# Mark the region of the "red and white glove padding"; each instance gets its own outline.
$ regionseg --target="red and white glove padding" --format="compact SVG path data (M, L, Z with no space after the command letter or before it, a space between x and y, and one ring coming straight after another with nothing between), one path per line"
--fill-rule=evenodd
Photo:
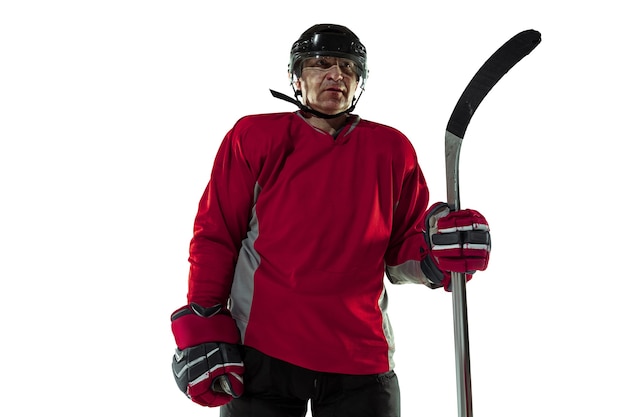
M488 224L484 216L475 210L465 209L452 212L446 203L436 203L426 212L425 230L430 248L430 257L436 266L444 274L441 278L441 285L448 291L450 282L451 272L465 273L467 281L472 278L472 274L479 270L485 270L488 265L491 246L491 239Z
M177 385L191 400L201 405L211 407L221 406L242 395L244 387L243 382L244 365L239 350L240 335L236 325L229 312L220 305L204 308L194 302L175 311L171 317L171 324L177 347L173 359L172 368Z

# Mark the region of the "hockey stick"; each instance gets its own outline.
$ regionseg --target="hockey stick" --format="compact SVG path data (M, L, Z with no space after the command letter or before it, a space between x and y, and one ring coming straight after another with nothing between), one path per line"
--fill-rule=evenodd
M477 108L488 93L503 76L515 65L535 48L541 42L541 34L534 30L527 30L517 34L500 47L479 69L467 86L458 101L451 115L446 129L445 142L447 201L452 210L460 210L459 181L459 162L461 143L471 119ZM464 273L453 272L451 279L455 344L458 412L459 417L472 417L472 400L467 316L466 287L466 277Z

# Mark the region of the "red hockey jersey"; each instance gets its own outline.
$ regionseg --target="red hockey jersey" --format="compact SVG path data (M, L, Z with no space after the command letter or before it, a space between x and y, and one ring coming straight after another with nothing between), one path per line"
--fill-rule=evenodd
M393 333L386 313L387 299L384 284L385 272L392 283L414 282L428 283L419 266L427 251L422 229L423 216L428 203L428 190L411 143L403 134L393 128L351 116L349 122L335 137L308 124L299 112L247 116L238 121L226 136L217 153L209 183L199 205L190 248L190 269L188 301L210 306L219 303L229 306L240 330L243 344L290 363L317 371L352 374L383 373L393 368Z

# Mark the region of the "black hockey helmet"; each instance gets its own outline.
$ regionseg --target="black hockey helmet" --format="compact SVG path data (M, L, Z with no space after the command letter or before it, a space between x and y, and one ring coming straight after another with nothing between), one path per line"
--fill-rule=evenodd
M302 63L304 59L321 55L343 58L352 60L356 65L359 78L360 78L363 85L368 74L366 49L359 39L351 30L344 26L332 24L316 24L305 31L293 45L291 51L288 72L297 78L301 77Z

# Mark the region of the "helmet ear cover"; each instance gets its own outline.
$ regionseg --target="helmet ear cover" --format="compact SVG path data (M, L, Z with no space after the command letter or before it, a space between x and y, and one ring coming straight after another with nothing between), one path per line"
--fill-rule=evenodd
M344 26L325 24L315 25L303 33L300 38L292 46L289 66L288 70L291 76L300 77L302 72L302 64L305 59L317 56L328 56L348 59L354 62L357 68L357 76L365 81L367 77L367 55L365 47L354 33Z

